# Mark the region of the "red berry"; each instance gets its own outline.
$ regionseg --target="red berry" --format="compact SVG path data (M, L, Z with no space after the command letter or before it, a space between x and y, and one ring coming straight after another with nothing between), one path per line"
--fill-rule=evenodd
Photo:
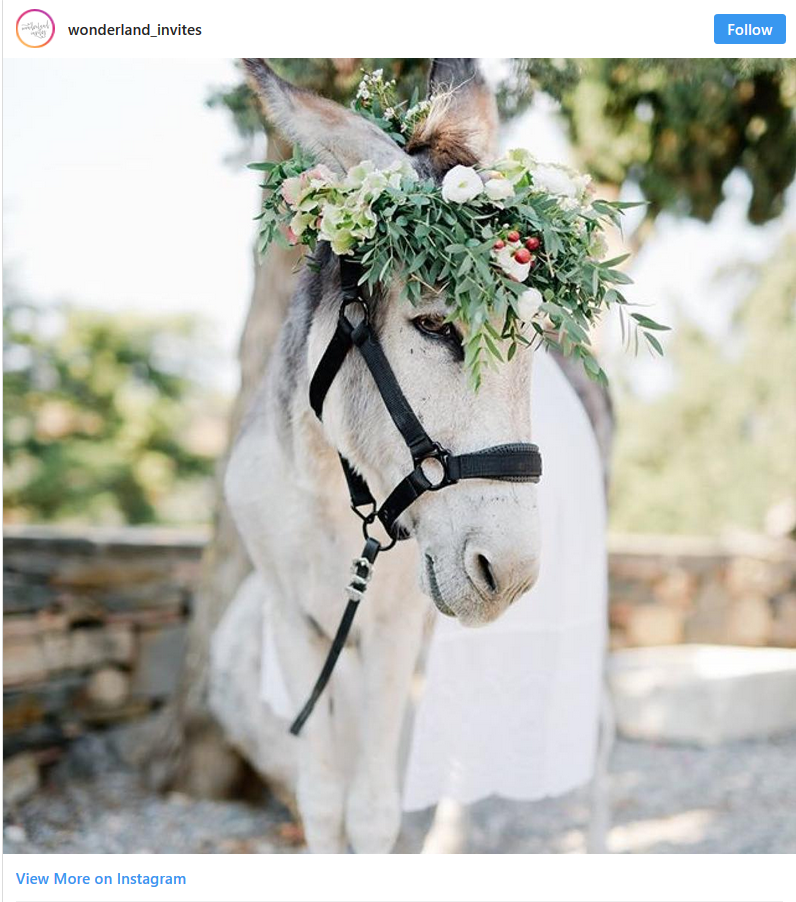
M499 250L505 247L505 242L501 239L497 239L494 243L493 247L495 248L493 249Z
M515 230L513 230L508 232L507 238L509 242L514 243L519 241L520 237L519 233Z
M541 243L539 237L531 237L526 240L525 245L529 251L533 251L539 248Z
M531 255L530 251L525 248L519 248L514 255L515 261L521 264L525 264L530 263L531 259Z

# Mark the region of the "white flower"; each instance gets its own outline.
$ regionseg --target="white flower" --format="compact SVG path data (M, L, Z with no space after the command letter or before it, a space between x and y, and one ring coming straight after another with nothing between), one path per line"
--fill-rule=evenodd
M401 130L405 132L411 132L426 116L431 108L431 102L427 100L423 100L408 109L405 114L401 126Z
M533 185L535 189L545 191L550 194L574 198L578 193L578 186L563 168L551 165L539 165L533 173Z
M301 195L302 181L300 177L293 177L283 180L281 187L281 195L288 205L293 206L297 204Z
M582 174L575 177L574 181L576 189L576 195L581 202L584 203L588 201L594 192L591 176L587 174Z
M494 177L487 180L484 185L485 192L489 199L493 201L502 201L514 195L514 189L511 182L506 177Z
M531 266L530 262L524 264L517 262L513 255L520 245L507 244L497 252L496 258L498 264L508 276L518 282L524 282L530 271Z
M517 302L517 313L520 320L526 323L530 322L538 312L543 299L541 292L537 288L530 287L520 296Z
M388 107L385 111L385 117L388 119L392 119L395 115L395 111L392 107Z
M305 231L317 218L317 214L313 213L296 213L290 223L290 229L295 237L300 237Z
M535 159L527 150L521 149L512 149L503 157L494 164L495 169L502 173L515 185L524 178L528 172L532 172L536 165Z
M442 185L442 195L445 200L457 203L464 203L473 199L482 193L484 186L478 173L471 167L456 165L444 177Z

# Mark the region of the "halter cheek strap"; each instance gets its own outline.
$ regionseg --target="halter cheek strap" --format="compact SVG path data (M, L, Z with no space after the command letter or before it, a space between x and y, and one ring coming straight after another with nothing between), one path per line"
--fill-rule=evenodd
M355 510L367 505L374 506L370 522L378 518L394 541L407 537L395 523L401 514L425 492L438 490L464 479L476 478L520 482L538 482L542 471L541 457L537 445L518 443L496 446L473 453L454 455L429 437L404 395L370 322L368 305L361 297L358 281L361 271L360 264L341 257L340 266L343 299L335 332L312 378L310 386L310 403L316 415L321 420L324 400L349 351L354 347L359 351L372 375L387 410L409 449L414 468L394 489L379 509L375 509L375 501L364 479L341 457L342 464ZM355 327L346 316L347 308L354 303L360 304L364 312L363 320ZM443 475L436 481L427 476L422 464L431 460L436 460Z
M397 541L408 538L408 534L396 523L402 513L426 492L439 490L465 479L490 479L515 482L539 482L542 470L541 456L536 445L524 443L503 444L467 454L455 455L429 437L403 393L380 343L370 324L370 310L360 291L361 265L346 258L340 258L342 298L336 329L312 377L309 390L310 404L317 417L321 419L325 398L349 352L356 347L368 367L387 410L410 451L413 468L398 484L379 508L364 478L340 454L340 459L350 494L352 510L362 519L366 543L361 557L354 561L347 607L324 666L307 704L291 726L291 733L298 735L329 679L349 632L356 609L366 588L377 554L394 546ZM383 547L369 534L368 527L378 518L390 537L390 544ZM348 306L357 303L363 308L363 319L356 326L346 317ZM433 469L441 474L436 480L429 477L423 467L433 462Z

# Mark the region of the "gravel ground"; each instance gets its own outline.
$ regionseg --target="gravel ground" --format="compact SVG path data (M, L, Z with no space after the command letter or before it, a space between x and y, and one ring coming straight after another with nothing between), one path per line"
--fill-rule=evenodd
M796 853L796 733L775 740L729 744L710 750L619 741L611 758L610 788L613 825L608 837L609 851L621 853L651 852ZM50 772L43 788L19 807L5 813L4 852L73 853L162 852L166 853L303 852L301 833L284 809L273 800L260 803L196 801L177 794L156 796L143 789L135 774L123 767L101 740L95 738L79 744ZM496 853L583 852L589 808L587 791L581 790L558 799L525 804L490 798L469 808L461 845L462 851ZM430 812L407 816L398 849L407 852L419 851L431 819Z

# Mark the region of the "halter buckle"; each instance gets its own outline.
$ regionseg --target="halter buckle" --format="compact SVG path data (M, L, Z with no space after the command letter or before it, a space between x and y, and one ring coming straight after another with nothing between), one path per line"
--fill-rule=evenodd
M371 561L364 557L358 557L352 563L350 572L351 574L351 579L347 588L348 596L353 600L359 602L364 594L372 577L373 565Z

